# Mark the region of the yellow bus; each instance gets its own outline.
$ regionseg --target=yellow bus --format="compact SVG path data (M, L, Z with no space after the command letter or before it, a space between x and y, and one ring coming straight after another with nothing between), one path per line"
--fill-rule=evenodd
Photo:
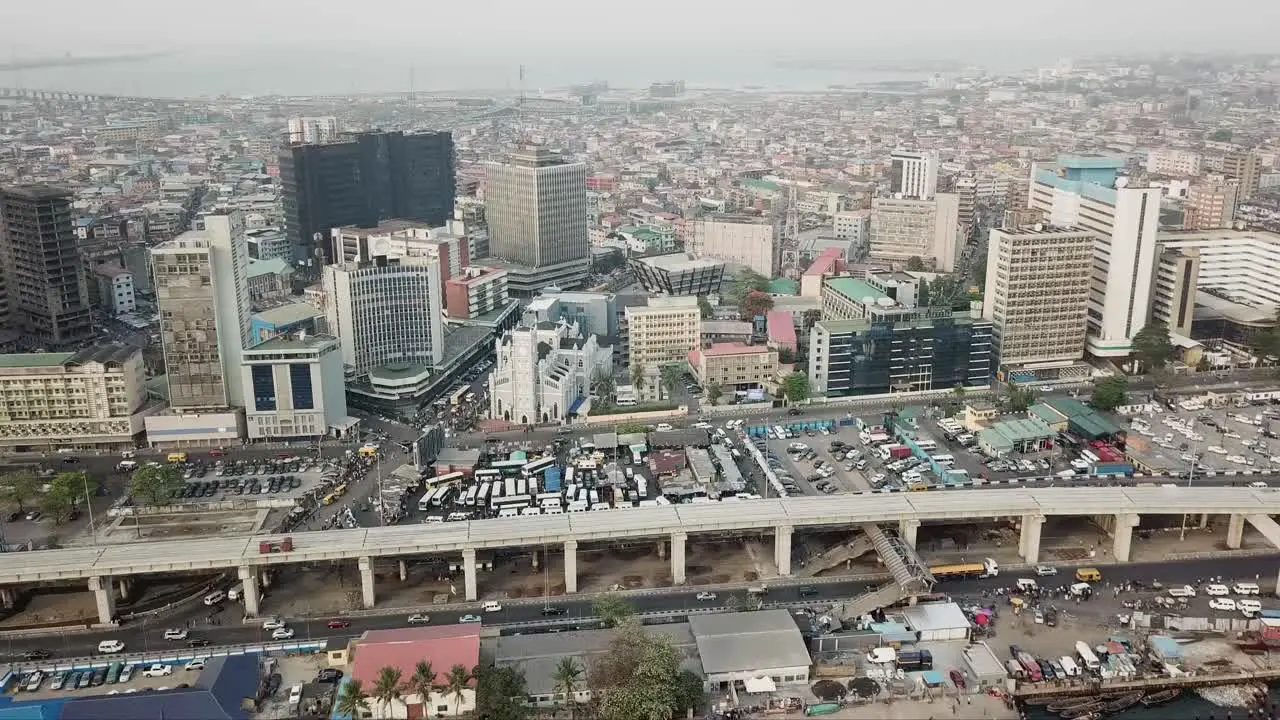
M360 456L368 458L375 457L377 454L377 448L373 446L363 446L358 450Z
M336 495L331 493L331 494L325 496L322 501L322 505L330 505L334 503L337 499Z
M340 497L344 496L347 490L347 484L344 483L338 486L334 489L332 494L335 496Z
M167 459L169 463L183 463L187 461L187 454L184 452L174 452L167 455Z

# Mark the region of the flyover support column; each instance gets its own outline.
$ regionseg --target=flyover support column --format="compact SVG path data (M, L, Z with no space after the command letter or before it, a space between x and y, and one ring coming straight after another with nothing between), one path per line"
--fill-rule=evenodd
M114 623L116 611L116 590L110 576L90 576L88 580L88 587L95 595L96 604L99 618L99 623L104 625Z
M920 526L920 520L904 519L900 520L899 535L903 542L912 550L916 550L917 538L917 532Z
M775 530L775 563L779 576L789 576L791 572L792 542L793 527L789 525L780 525Z
M1113 554L1116 561L1121 562L1126 562L1130 561L1132 534L1134 528L1140 524L1140 516L1136 514L1118 514L1115 519L1115 525L1113 541Z
M577 593L577 552L578 542L575 540L567 540L564 544L565 588L566 594Z
M672 581L673 585L683 585L686 581L686 549L687 533L673 533L670 540L671 546L671 563Z
M259 601L258 578L256 569L251 567L240 567L237 573L243 587L243 597L246 616L250 618L259 616Z
M131 587L131 582L126 578L122 578L117 581L118 589L118 599L122 601L127 601L130 595Z
M1022 517L1022 523L1020 543L1020 551L1025 562L1029 564L1034 564L1038 562L1042 526L1045 521L1045 517L1040 515L1027 515Z
M463 550L464 592L465 601L474 601L478 600L477 576L477 563L476 552L473 548L468 548Z
M375 593L375 576L373 570L373 559L370 557L362 557L358 559L358 565L361 577L363 604L364 609L371 609L375 607L376 596Z
M1229 520L1227 535L1227 549L1240 549L1242 545L1245 522L1245 517L1241 514L1231 514Z
M1204 513L1199 516L1199 523L1198 525L1199 529L1204 530L1207 528L1209 520L1209 513Z
M407 579L407 566L405 560L402 559L398 561L399 578L401 582L405 582Z

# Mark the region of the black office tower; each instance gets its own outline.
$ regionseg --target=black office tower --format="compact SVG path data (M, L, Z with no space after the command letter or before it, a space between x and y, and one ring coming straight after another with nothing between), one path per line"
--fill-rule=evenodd
M350 135L335 143L289 145L282 150L279 161L286 229L296 261L314 257L318 248L325 253L325 262L332 262L329 234L333 228L347 226L371 227L386 219L401 218L441 226L452 217L455 195L454 147L450 132L407 134L400 132L369 132Z

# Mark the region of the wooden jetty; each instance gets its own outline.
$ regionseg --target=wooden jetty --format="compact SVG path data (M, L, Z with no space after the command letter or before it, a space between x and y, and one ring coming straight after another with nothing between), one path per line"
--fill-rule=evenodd
M1194 674L1174 678L1164 677L1136 680L1119 680L1064 683L1060 685L1048 683L1020 683L1012 695L1017 699L1025 701L1046 700L1062 697L1109 694L1120 694L1130 692L1154 692L1175 688L1186 689L1210 686L1280 683L1280 669L1260 669L1260 670Z

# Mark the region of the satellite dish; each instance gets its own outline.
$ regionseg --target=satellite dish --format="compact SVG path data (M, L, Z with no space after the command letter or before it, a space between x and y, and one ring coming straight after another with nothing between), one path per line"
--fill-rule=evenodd
M1115 188L1120 189L1127 187L1128 182L1128 178L1123 176L1117 178L1115 182Z

